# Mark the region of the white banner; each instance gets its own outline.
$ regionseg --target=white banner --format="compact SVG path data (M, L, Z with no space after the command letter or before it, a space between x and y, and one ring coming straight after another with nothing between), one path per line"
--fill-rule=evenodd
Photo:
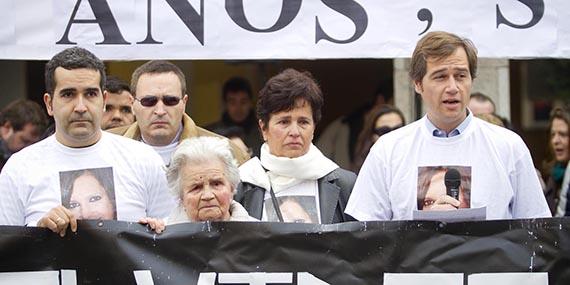
M161 59L304 59L327 58L390 58L409 57L417 41L425 32L439 30L449 31L471 39L478 48L480 57L501 58L547 57L570 58L570 0L398 0L135 0L0 0L0 59L48 59L62 49L77 45L87 48L105 60Z

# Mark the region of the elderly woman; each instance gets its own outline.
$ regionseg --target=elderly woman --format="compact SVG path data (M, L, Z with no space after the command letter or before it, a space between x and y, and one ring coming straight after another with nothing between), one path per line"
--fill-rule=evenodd
M255 221L255 219L249 216L243 207L232 199L239 180L239 172L236 161L232 154L228 139L213 137L198 137L185 140L180 143L173 155L166 174L169 188L178 199L179 203L166 221L150 218L143 218L139 222L148 225L159 233L164 230L164 224L172 224L188 222L215 221Z
M323 155L312 143L315 127L321 117L321 108L323 104L323 96L320 88L308 72L301 73L293 69L287 69L269 80L260 92L257 104L257 117L264 141L260 151L260 158L252 158L240 167L240 176L242 181L234 198L244 206L251 216L264 221L317 223L327 224L354 220L343 212L353 187L356 177L354 173L344 170Z

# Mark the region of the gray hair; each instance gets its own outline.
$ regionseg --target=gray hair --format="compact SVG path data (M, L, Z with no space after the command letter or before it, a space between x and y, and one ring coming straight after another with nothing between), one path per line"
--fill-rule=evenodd
M225 138L202 136L183 140L178 146L172 157L170 164L167 168L166 174L169 188L176 197L180 197L181 193L180 184L180 170L186 165L190 163L194 163L198 164L217 159L225 166L225 174L232 188L232 193L236 189L240 179L237 161L232 154L229 140Z

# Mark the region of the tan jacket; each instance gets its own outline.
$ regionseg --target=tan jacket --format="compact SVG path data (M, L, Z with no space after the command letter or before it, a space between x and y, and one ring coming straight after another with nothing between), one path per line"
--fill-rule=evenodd
M184 113L182 121L183 125L183 129L180 137L180 141L190 138L203 136L224 137L204 129L197 126L190 117ZM120 135L136 140L141 140L141 135L140 128L136 122L128 126L119 127L108 130L109 132ZM236 145L230 141L230 145L232 149L232 153L236 159L239 165L243 164L245 162L250 158L248 154L243 151Z

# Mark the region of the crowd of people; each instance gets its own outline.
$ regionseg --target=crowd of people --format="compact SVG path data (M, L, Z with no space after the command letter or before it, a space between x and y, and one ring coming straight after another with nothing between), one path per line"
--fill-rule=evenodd
M136 69L129 84L106 74L103 62L86 49L75 47L58 52L45 66L46 91L43 98L48 115L53 117L54 125L49 127L42 107L32 101L18 100L5 107L0 115L2 163L0 178L0 224L45 227L63 236L68 230L77 231L77 219L113 219L147 224L158 233L164 231L169 224L204 221L257 221L331 224L357 220L411 220L417 211L440 210L449 214L471 208L483 208L487 219L535 218L570 215L568 199L570 147L569 137L570 115L567 110L555 109L549 122L549 154L542 173L535 169L529 150L505 119L496 115L494 102L483 94L470 92L477 73L477 50L471 41L446 32L430 32L417 43L411 60L410 77L426 108L427 114L416 122L407 122L401 111L392 105L392 92L380 87L371 104L333 122L314 143L315 129L321 118L325 97L315 78L309 72L287 69L270 78L255 98L247 79L237 77L229 79L222 88L224 112L220 121L203 128L199 127L185 111L188 99L185 74L175 65L163 60L148 61Z

